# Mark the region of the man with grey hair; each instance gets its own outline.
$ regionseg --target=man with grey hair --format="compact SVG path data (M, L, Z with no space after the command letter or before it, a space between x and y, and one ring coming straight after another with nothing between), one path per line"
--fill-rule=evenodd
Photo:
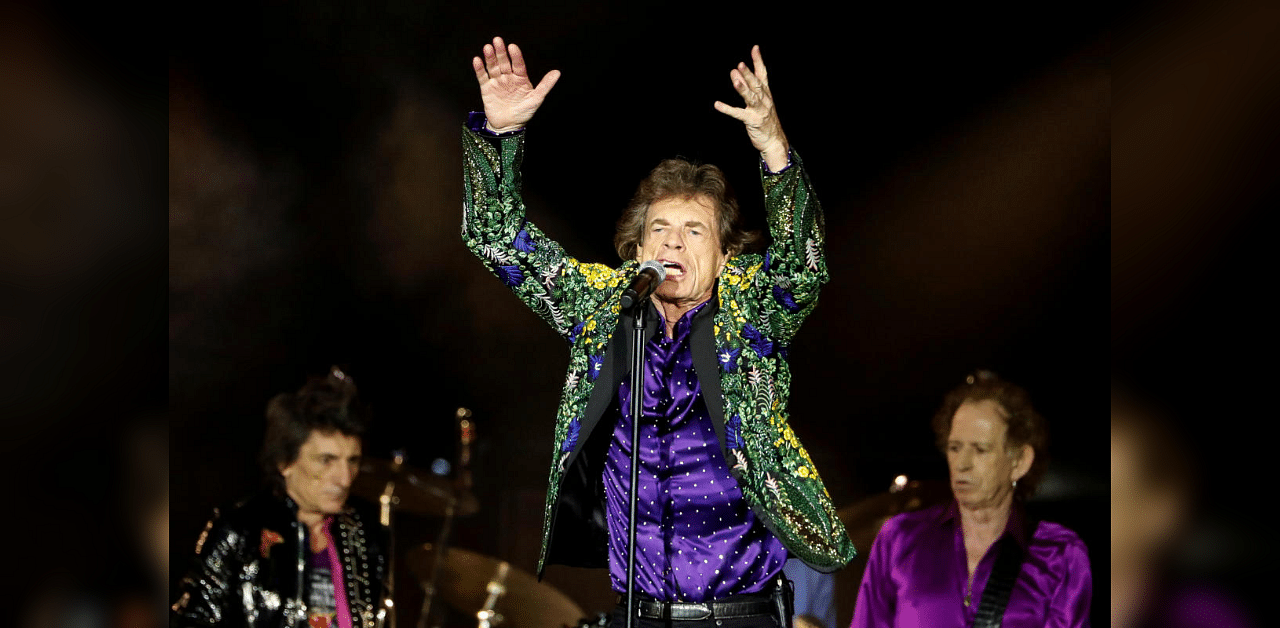
M736 225L736 207L717 168L667 159L641 185L614 241L624 262L617 268L577 261L526 219L520 188L526 126L561 75L555 70L533 86L520 48L497 37L472 62L484 104L484 113L473 113L464 132L464 243L520 298L570 344L570 362L558 410L538 572L550 563L609 568L614 591L627 591L630 466L633 445L639 450L636 567L640 625L722 626L781 626L791 622L783 566L790 555L825 573L841 568L856 554L814 465L787 422L790 387L789 347L800 324L815 307L820 288L826 281L821 210L801 161L782 131L759 47L752 49L753 69L740 62L729 77L745 106L714 103L716 110L742 122L761 159L761 173L772 243L763 255L741 252L749 238ZM642 307L648 309L642 391L631 390L628 360L634 316L619 300L644 261L657 261L666 276ZM643 395L639 442L632 444L631 395ZM614 615L615 625L624 621L621 605Z

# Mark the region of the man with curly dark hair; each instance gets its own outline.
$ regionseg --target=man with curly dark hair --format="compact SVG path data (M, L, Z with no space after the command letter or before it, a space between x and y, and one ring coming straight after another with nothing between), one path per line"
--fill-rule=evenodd
M296 393L280 393L266 406L267 428L261 456L267 487L256 495L214 515L197 542L193 566L179 586L179 597L171 609L172 626L309 626L313 628L373 628L381 617L387 571L386 533L372 505L349 498L350 488L360 468L363 436L367 428L367 410L357 401L355 384L346 373L334 366L324 378L313 378Z

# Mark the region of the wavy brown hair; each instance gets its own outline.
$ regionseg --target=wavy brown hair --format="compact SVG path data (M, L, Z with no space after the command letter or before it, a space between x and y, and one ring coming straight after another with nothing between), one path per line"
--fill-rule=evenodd
M945 397L942 405L931 420L938 448L945 454L953 417L963 403L993 400L998 404L1007 427L1006 444L1007 450L1016 451L1029 443L1034 451L1034 458L1028 473L1018 481L1015 496L1025 500L1033 494L1048 467L1048 428L1046 419L1033 408L1028 391L1001 378L992 371L980 370L966 377L966 383L951 390Z
M679 157L663 161L642 181L617 224L614 240L615 247L622 260L634 260L643 240L648 209L651 205L664 199L676 197L687 199L701 195L710 198L717 215L717 232L722 251L731 257L739 254L758 240L759 234L743 227L736 197L722 170L711 164L698 164Z

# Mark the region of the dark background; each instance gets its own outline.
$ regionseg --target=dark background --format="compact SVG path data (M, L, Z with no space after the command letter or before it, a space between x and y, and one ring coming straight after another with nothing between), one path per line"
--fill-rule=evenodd
M928 420L945 392L976 367L990 368L1027 387L1052 425L1053 480L1045 497L1088 506L1056 509L1105 565L1104 415L1082 390L1103 375L1110 176L1109 24L1083 5L819 5L815 3L421 3L228 6L183 13L170 56L170 375L174 548L195 537L211 507L253 490L265 400L338 363L353 375L377 416L365 454L384 458L399 447L420 467L455 450L454 408L469 407L477 423L476 491L485 507L461 525L459 544L534 569L556 400L566 360L565 347L462 247L458 234L461 199L459 131L467 111L481 107L469 59L496 34L521 45L536 80L553 67L564 75L529 128L524 191L531 217L580 259L613 263L612 225L642 176L662 158L680 155L724 166L753 225L764 226L755 155L739 123L713 111L715 99L737 103L727 71L760 43L785 130L805 161L827 214L831 282L795 345L793 422L840 507L887 489L893 477L945 478L943 459L933 448ZM181 550L172 556L174 579L185 564ZM552 571L552 583L579 582Z
M1088 11L1016 7L808 7L804 5L656 3L605 7L595 3L350 6L326 2L306 6L234 7L182 15L170 59L170 382L174 547L195 536L211 508L256 487L255 455L265 400L338 363L355 377L378 419L365 451L376 458L402 447L419 466L454 452L453 408L471 407L479 429L475 487L485 508L461 526L458 543L533 569L554 407L565 361L564 347L463 249L457 235L460 200L458 126L480 102L468 61L495 33L522 45L536 78L554 67L565 74L530 128L524 181L531 217L582 259L612 262L612 224L642 175L661 158L678 154L724 166L756 225L763 224L755 157L739 125L710 108L716 98L735 102L727 70L761 44L787 133L807 163L828 217L832 281L796 344L794 422L840 506L886 489L893 476L945 477L926 423L942 394L975 367L992 368L1029 388L1053 426L1053 463L1071 479L1058 497L1097 496L1103 470L1102 416L1080 394L1080 382L1100 373L1110 173L1107 24ZM1070 522L1098 549L1106 508L1097 501ZM181 550L171 560L174 578L184 565Z
M1157 3L1120 11L1095 3L845 6L810 3L652 3L645 6L385 3L199 3L170 7L161 23L149 6L0 3L0 404L10 570L0 580L9 608L82 612L82 599L129 600L152 610L178 575L208 510L256 488L255 456L265 400L338 362L355 375L380 421L367 446L372 457L403 446L420 466L453 452L452 409L471 406L479 428L476 487L484 508L460 527L459 543L532 570L563 347L459 246L459 125L479 101L467 61L496 33L524 45L536 76L556 67L566 73L530 129L526 190L532 217L582 259L611 262L611 223L643 174L660 158L679 153L724 165L758 226L760 208L753 156L739 126L710 109L713 99L734 100L726 70L762 44L787 132L808 165L827 211L833 279L797 344L794 423L841 507L884 490L891 477L943 478L925 423L943 393L973 367L987 366L1028 387L1053 426L1053 463L1038 506L1077 529L1091 546L1096 591L1106 591L1101 407L1104 326L1110 324L1110 376L1156 403L1186 439L1201 485L1197 532L1186 546L1185 575L1215 583L1260 606L1275 590L1273 526L1265 517L1272 479L1274 237L1280 59L1277 7L1262 0ZM168 533L139 534L136 506L169 494L174 538L167 560ZM595 601L603 576L552 570L549 582ZM138 432L171 436L170 452L128 445ZM402 519L401 533L429 540L436 521ZM168 47L168 76L162 79L153 56Z

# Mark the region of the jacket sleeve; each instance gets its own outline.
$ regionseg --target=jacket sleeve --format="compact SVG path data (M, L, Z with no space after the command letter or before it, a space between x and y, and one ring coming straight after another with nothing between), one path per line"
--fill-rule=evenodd
M554 328L562 337L571 338L577 325L626 279L627 264L616 270L601 264L586 264L566 255L558 244L527 220L521 193L521 167L525 133L501 137L487 137L464 127L464 199L462 235L465 244L517 297Z
M230 528L215 509L214 516L206 525L197 542L190 569L178 584L178 598L171 607L170 628L204 627L234 625L229 619L235 616L232 611L234 588L243 563L244 538Z
M755 289L767 292L757 297L766 300L772 334L777 340L789 344L800 325L816 306L820 289L829 279L824 250L824 222L821 207L799 155L793 150L791 154L791 164L780 173L769 173L761 162L762 185L764 190L767 220L772 242L766 251L762 272L755 283Z

